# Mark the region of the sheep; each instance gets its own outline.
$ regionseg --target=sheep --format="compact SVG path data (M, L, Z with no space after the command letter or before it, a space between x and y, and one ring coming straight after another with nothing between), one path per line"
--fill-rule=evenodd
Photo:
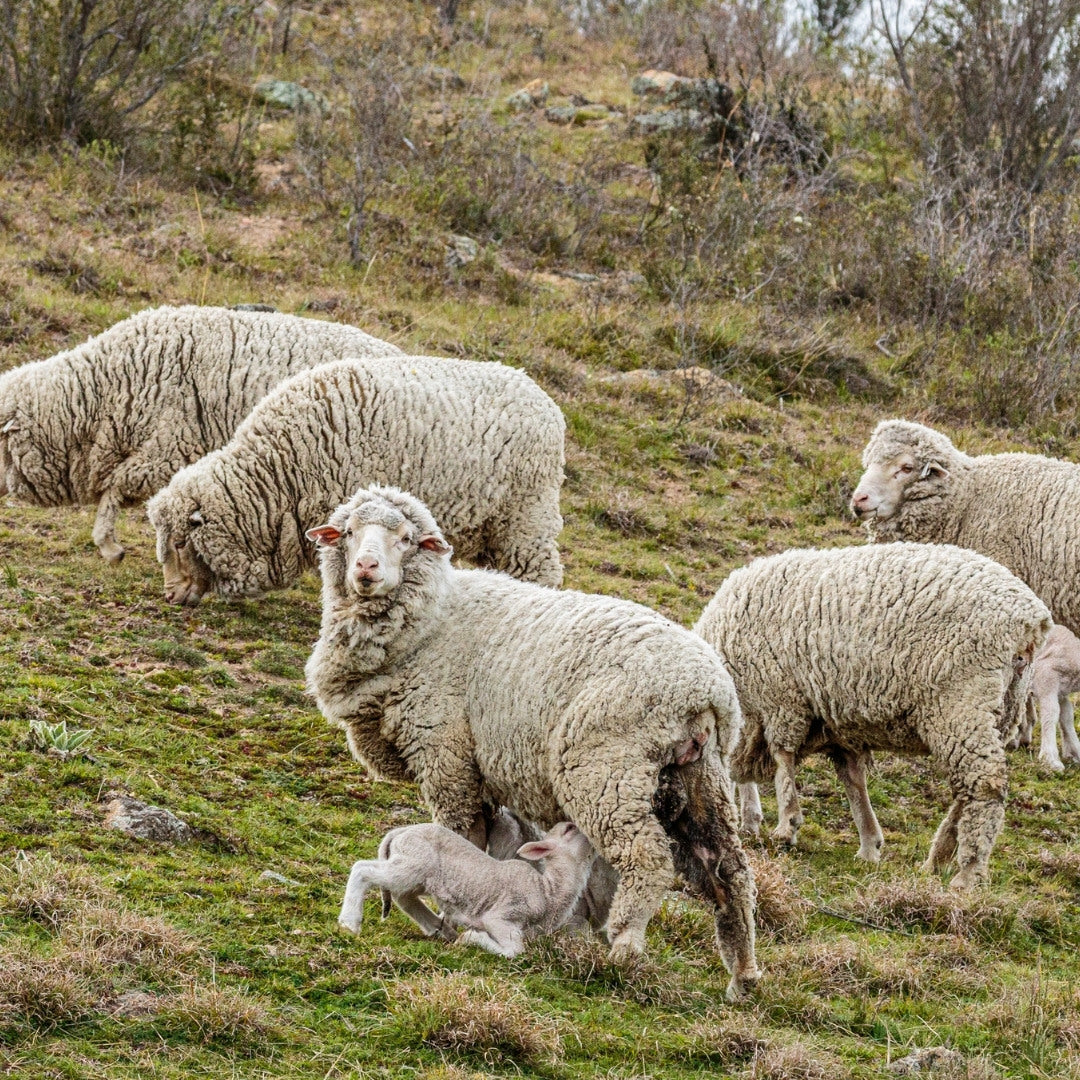
M1080 465L1038 455L1022 453L970 456L958 450L944 434L922 425L895 419L879 422L863 452L864 472L851 498L851 510L864 522L871 541L901 540L954 544L980 552L1005 566L1025 582L1051 609L1055 621L1080 634L1080 566L1075 553L1080 544L1080 521L1074 509L1080 499Z
M1028 707L1026 721L1015 743L1030 746L1034 721L1034 707L1037 701L1041 730L1041 740L1038 759L1042 767L1053 772L1064 772L1063 760L1075 764L1080 763L1080 746L1074 726L1073 708L1068 694L1080 691L1080 639L1064 626L1054 625L1040 651L1036 653L1032 666L1031 693L1026 702ZM1062 737L1062 753L1058 753L1057 732L1059 725Z
M974 552L947 545L896 543L834 550L798 549L756 561L730 574L709 603L694 629L720 653L735 682L746 724L732 758L732 775L744 786L774 777L780 818L773 837L794 846L802 820L795 779L796 763L819 750L830 755L848 795L860 840L858 857L877 863L884 838L866 792L865 772L872 749L931 756L947 773L954 800L933 841L924 869L935 871L955 854L960 867L951 885L961 890L987 879L990 852L1003 821L1007 778L1004 746L999 728L1009 685L1022 677L1051 626L1049 611L1026 585L998 564ZM761 816L755 787L742 787L744 826L755 832Z
M502 862L483 852L459 834L435 823L407 826L389 831L380 844L377 859L356 861L351 870L339 919L340 926L354 933L359 933L365 894L372 885L382 890L383 918L389 913L391 900L429 936L475 945L508 959L519 954L528 938L556 931L567 923L586 885L594 852L586 837L570 822L559 822L540 839L518 846L515 857ZM437 900L441 914L437 917L420 898L423 894ZM458 940L454 927L462 925L467 928ZM522 860L540 863L539 871Z
M740 713L732 682L715 652L696 636L641 605L607 597L551 589L485 570L458 570L449 564L451 550L431 513L418 499L393 487L363 488L309 535L319 545L323 592L321 633L306 667L307 684L325 718L344 729L351 752L378 778L416 781L435 821L485 846L485 806L501 806L541 826L572 819L619 878L605 921L613 960L621 963L645 949L645 930L677 867L701 863L691 880L716 908L717 949L732 976L727 993L733 1000L756 982L753 876L738 838L734 803L725 761L739 729ZM653 804L665 768L677 770L667 785L680 794L667 834Z
M259 403L226 446L180 472L148 503L169 602L193 605L210 589L226 597L253 596L290 583L315 562L315 549L303 537L363 482L399 482L412 486L437 509L461 555L522 577L557 586L563 573L556 538L562 526L558 500L563 477L565 421L557 405L523 372L495 363L425 357L343 360L301 373L282 383Z
M122 321L71 350L13 369L0 377L0 490L41 506L98 504L92 539L107 562L118 563L126 553L114 534L120 508L143 502L161 488L179 469L224 444L244 417L272 386L299 370L345 356L401 355L397 347L349 326L280 314L241 312L222 308L188 306L151 308Z

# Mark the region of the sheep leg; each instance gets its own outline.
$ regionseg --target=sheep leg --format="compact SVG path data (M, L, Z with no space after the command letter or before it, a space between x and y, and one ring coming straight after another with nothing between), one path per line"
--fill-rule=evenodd
M1058 723L1061 710L1058 689L1052 688L1046 693L1041 695L1039 701L1039 711L1041 731L1038 759L1041 768L1057 773L1064 772L1064 766L1059 756L1057 740Z
M1080 763L1080 746L1074 724L1073 706L1068 694L1061 694L1059 723L1062 739L1062 760L1073 763Z
M104 559L110 564L114 565L119 563L125 555L125 550L117 541L115 533L117 518L123 502L118 489L114 486L105 491L99 501L92 533L92 539Z
M741 830L755 838L759 837L760 828L763 821L763 813L758 786L755 782L739 783L738 788L741 816Z
M486 827L484 823L483 780L473 755L473 740L468 725L464 722L439 728L439 737L429 744L430 750L419 763L417 779L421 794L432 813L433 821L466 837L482 850L486 845Z
M361 860L354 863L350 873L338 921L343 928L353 933L359 933L361 927L364 899L369 888L376 883L368 873L371 869L380 865L380 860Z
M557 493L549 500L533 499L504 509L505 517L496 525L487 527L484 548L478 561L517 578L555 587L562 583L563 571L556 538L562 527Z
M735 803L718 758L710 756L678 771L678 778L685 786L687 798L684 810L674 822L666 825L675 842L675 864L692 888L715 907L715 938L718 952L731 977L726 993L727 1001L739 1000L762 977L755 958L755 923L756 889L752 872L739 839Z
M501 918L487 917L484 922L484 929L470 929L463 932L459 940L462 944L475 945L497 955L510 958L518 955L524 948L523 936L521 927Z
M964 803L959 797L953 801L935 833L928 856L923 865L923 871L933 873L949 862L955 853L957 846L957 829Z
M797 833L804 821L799 801L796 780L795 752L773 748L772 753L777 766L775 785L778 809L778 824L773 833L773 838L794 847L797 841Z
M830 753L838 776L844 786L860 840L860 847L856 857L875 864L880 861L884 837L870 801L866 785L867 764L871 759L869 751L856 752L844 749L838 749Z
M451 925L447 923L444 916L438 916L421 900L419 891L398 894L393 896L394 902L399 909L416 923L428 937L438 937L449 943L455 942L458 936Z
M579 825L598 853L619 874L606 925L611 959L619 964L645 951L645 930L675 875L669 840L652 808L652 797L657 787L658 766L649 761L612 761L611 746L583 740L573 742L564 752L561 768L553 779L553 792L565 817Z

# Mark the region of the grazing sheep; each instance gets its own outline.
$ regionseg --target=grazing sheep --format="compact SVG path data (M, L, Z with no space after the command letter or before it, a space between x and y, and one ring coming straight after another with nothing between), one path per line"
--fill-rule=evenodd
M179 469L226 443L242 419L272 386L299 370L346 356L400 355L400 349L352 327L282 314L242 312L219 307L160 307L138 313L72 349L5 373L0 379L0 494L8 493L42 506L98 504L92 538L106 560L115 564L125 555L114 534L120 508L143 502L161 488Z
M699 638L646 608L626 601L521 583L498 573L456 570L449 562L450 549L431 514L419 500L392 487L361 490L310 535L320 545L323 588L322 630L306 669L309 689L327 718L345 729L352 753L378 777L415 780L436 821L485 845L485 802L545 826L572 819L619 877L606 922L613 957L619 961L644 950L646 926L669 886L676 865L702 863L692 879L716 908L717 945L733 977L727 993L735 998L760 977L754 958L754 881L739 840L725 758L739 730L739 709L730 678L716 654ZM667 784L679 793L669 838L653 805L665 767L678 772Z
M947 773L954 800L934 838L926 868L934 870L956 855L960 867L952 886L964 889L987 877L990 851L1003 822L1007 780L1005 752L999 728L1009 685L1023 674L1051 625L1046 606L1018 578L984 556L949 545L885 544L836 550L796 550L757 560L729 575L694 628L719 651L733 677L746 723L731 762L733 777L744 784L775 778L780 819L774 837L794 845L802 819L795 779L796 763L812 752L828 752L846 789L860 837L859 857L876 863L884 839L866 792L865 771L872 749L932 756ZM745 823L755 831L761 810L754 790L744 790Z
M1080 518L1075 509L1080 500L1080 465L1039 455L1022 453L970 456L958 450L945 435L922 425L900 420L879 422L863 453L864 473L851 499L852 511L865 522L871 540L947 543L974 550L1002 564L1025 582L1050 607L1055 621L1080 634Z
M1038 758L1041 765L1054 772L1063 772L1063 761L1080 764L1080 746L1075 729L1070 694L1080 691L1080 640L1064 626L1055 625L1033 660L1027 718L1016 742L1023 745L1030 745L1034 721L1034 707L1037 702L1041 729L1041 740ZM1060 726L1063 752L1058 752L1057 731Z
M521 844L516 850L517 857L502 861L484 853L464 837L437 824L420 824L391 830L380 843L377 859L356 861L350 873L339 921L344 928L359 933L365 894L372 886L382 889L383 918L389 913L391 900L430 937L439 936L450 942L458 938L453 927L466 926L460 942L477 945L500 956L513 957L522 951L526 939L556 931L567 923L586 885L595 852L585 837L571 822L560 822L538 840ZM430 896L438 903L441 914L437 917L419 897ZM541 863L538 870L522 860Z
M158 559L163 565L167 600L195 605L208 589L227 596L252 595L289 584L315 562L315 549L303 537L362 483L393 482L410 485L437 509L460 555L545 584L559 585L563 573L556 540L562 525L558 501L563 476L565 424L559 407L526 374L500 364L425 357L339 361L292 377L266 396L225 447L180 472L147 506L158 536Z

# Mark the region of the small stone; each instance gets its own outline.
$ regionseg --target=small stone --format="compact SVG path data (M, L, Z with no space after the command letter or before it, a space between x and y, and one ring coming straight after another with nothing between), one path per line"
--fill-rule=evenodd
M639 96L653 96L662 97L670 93L674 87L692 84L695 80L666 71L649 69L631 79L631 92Z
M594 283L600 280L598 276L590 273L570 271L561 271L560 276L582 283Z
M194 839L194 832L189 825L164 808L148 805L128 795L113 792L106 795L104 826L137 838L164 843L186 843Z
M701 113L694 109L673 109L671 110L638 114L632 118L632 123L643 132L650 133L665 131L687 130L699 127L701 123Z
M546 101L549 93L549 83L539 78L531 81L507 98L507 106L515 111L521 111L541 105Z
M267 312L272 313L278 310L275 306L264 303L239 303L231 306L231 310L237 311L254 312Z
M294 82L270 79L262 79L254 85L254 94L262 101L267 104L290 110L311 109L323 112L329 111L329 103L325 97Z
M277 872L269 870L264 870L259 876L259 880L267 881L291 887L300 887L301 883L285 876Z
M575 120L578 111L578 107L573 105L551 106L545 112L545 116L550 122L560 124L572 124Z
M963 1055L959 1052L943 1046L937 1046L919 1049L904 1057L888 1064L887 1070L894 1075L906 1076L947 1066L963 1065Z
M477 241L467 236L452 234L449 239L446 260L447 267L453 269L460 268L474 261L479 256L479 245Z

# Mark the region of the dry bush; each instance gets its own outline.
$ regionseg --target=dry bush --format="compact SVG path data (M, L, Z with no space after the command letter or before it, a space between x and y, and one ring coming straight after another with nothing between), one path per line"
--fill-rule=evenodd
M0 870L0 896L4 909L16 912L27 918L42 923L55 932L74 913L83 909L87 904L102 902L109 893L87 868L58 862L48 855L17 860L14 871Z
M806 942L780 949L770 967L797 980L801 986L811 988L825 996L917 995L933 982L928 976L927 965L910 956L896 956L880 950L872 952L863 941L838 936L826 942Z
M1080 886L1080 852L1071 851L1055 852L1045 849L1037 853L1035 860L1036 869L1045 876L1057 876L1063 878L1067 884L1075 888Z
M688 1028L685 1055L690 1060L703 1061L726 1070L734 1068L763 1054L772 1044L772 1039L765 1035L759 1026L744 1018L725 1015L722 1019L710 1015L707 1019L694 1021Z
M279 1022L269 1006L258 998L242 991L226 987L191 985L163 1002L158 1015L165 1024L185 1030L192 1037L206 1043L222 1040L232 1044L250 1042L260 1037L273 1036L279 1032Z
M102 993L105 973L92 957L68 954L42 957L18 949L2 949L0 953L0 1027L26 1024L45 1029L61 1024L76 1022L91 1014Z
M516 988L456 974L438 975L419 982L401 982L388 989L392 1011L428 1045L444 1051L478 1054L491 1061L505 1058L526 1060L557 1060L562 1055L562 1040L555 1021L539 1015L525 994Z
M843 1080L851 1074L838 1058L799 1042L789 1043L772 1043L755 1055L743 1075L748 1080Z
M79 950L92 951L106 964L133 964L152 965L160 971L163 966L167 969L175 967L179 961L197 954L199 946L190 936L157 917L148 917L114 905L96 903L87 905L63 925L60 936L66 946Z
M801 896L792 877L798 872L792 860L785 856L773 858L748 850L747 854L754 876L757 892L756 924L759 929L780 937L796 936L802 933L805 928L810 908L809 902Z
M17 143L55 142L63 139L124 141L130 134L134 117L219 45L220 35L248 16L248 6L213 0L0 0L0 115L4 121L4 139Z

